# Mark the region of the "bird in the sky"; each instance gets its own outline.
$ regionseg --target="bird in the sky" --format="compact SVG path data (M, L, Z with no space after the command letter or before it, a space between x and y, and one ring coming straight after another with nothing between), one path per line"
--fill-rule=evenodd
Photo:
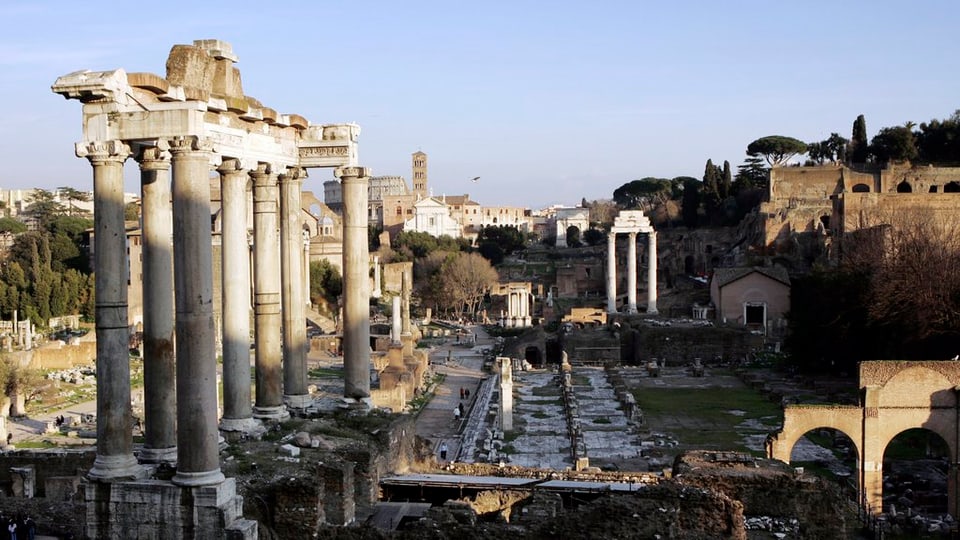
M474 177L471 181L475 183L481 178L478 176L476 177Z

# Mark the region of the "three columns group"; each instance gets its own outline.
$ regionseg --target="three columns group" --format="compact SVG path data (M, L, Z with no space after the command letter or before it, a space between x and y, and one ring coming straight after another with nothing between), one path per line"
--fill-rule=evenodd
M637 254L636 247L637 233L642 231L626 231L629 237L627 255L627 313L634 314L638 312L636 296L637 286ZM657 313L657 254L656 231L645 231L648 237L647 306L646 313L653 314ZM611 314L617 313L616 299L617 295L616 256L616 236L619 231L612 231L608 234L607 263L607 312Z

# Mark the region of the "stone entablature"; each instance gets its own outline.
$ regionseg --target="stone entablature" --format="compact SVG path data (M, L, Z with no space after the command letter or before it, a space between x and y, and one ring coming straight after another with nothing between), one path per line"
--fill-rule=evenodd
M784 408L784 420L782 428L767 439L767 456L789 463L794 446L804 434L814 429L829 428L842 432L853 442L857 454L859 502L869 512L879 515L883 510L883 457L888 444L901 433L910 429L923 428L939 436L949 449L949 462L956 465L958 457L958 436L960 432L960 400L957 395L960 384L960 361L869 361L860 363L859 384L862 396L858 406L826 405L789 405ZM960 513L959 481L960 469L951 465L948 475L948 511L953 517Z
M166 78L146 73L128 73L122 69L98 72L80 71L59 77L52 87L55 93L83 102L83 138L77 145L78 156L91 143L118 141L155 146L163 140L194 136L211 146L214 166L224 154L242 159L246 168L254 168L257 162L268 163L275 167L331 167L356 165L359 126L352 124L334 124L314 125L298 114L280 114L243 93L238 70L232 65L235 60L229 44L216 40L198 40L192 45L175 45L168 58Z

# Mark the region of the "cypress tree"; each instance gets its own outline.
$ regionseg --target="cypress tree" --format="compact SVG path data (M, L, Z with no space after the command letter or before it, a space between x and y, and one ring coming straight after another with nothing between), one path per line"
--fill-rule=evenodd
M866 128L864 115L860 114L856 119L853 125L850 146L850 151L848 153L851 163L866 163L868 154L868 145Z

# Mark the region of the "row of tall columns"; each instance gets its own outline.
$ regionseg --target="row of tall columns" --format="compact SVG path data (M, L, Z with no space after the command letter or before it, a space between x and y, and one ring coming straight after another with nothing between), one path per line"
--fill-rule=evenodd
M343 313L344 391L344 397L363 400L370 398L370 365L369 288L369 256L367 228L368 169L361 167L344 167L338 170L341 178L343 207L343 296L344 300Z
M647 231L648 239L647 308L646 313L651 314L657 313L657 254L656 231ZM638 312L636 296L637 284L637 260L636 241L637 231L630 231L627 252L627 313L634 314ZM616 232L608 233L606 286L607 290L607 313L617 313L616 302L616 291L617 287L616 270Z
M211 149L197 137L181 137L140 147L136 157L141 166L144 304L145 438L141 462L177 462L173 483L189 487L222 483L218 452L217 397L209 180ZM246 430L256 425L254 418L280 419L287 416L284 399L294 408L307 404L305 311L308 269L300 219L301 169L289 169L282 176L263 163L254 171L243 170L238 159L224 158L219 168L222 198L223 336L223 430ZM128 350L126 230L124 224L123 163L133 152L122 140L77 145L77 155L89 159L94 174L97 364L98 377L97 424L97 456L88 476L95 481L137 478L146 474L133 455ZM345 251L353 257L345 261L346 308L348 329L345 340L346 396L369 398L369 342L366 213L354 210L345 212ZM250 260L246 224L247 190L252 177L254 206L254 303L256 342L256 397L251 408L250 371ZM342 168L346 209L366 203L366 168Z

